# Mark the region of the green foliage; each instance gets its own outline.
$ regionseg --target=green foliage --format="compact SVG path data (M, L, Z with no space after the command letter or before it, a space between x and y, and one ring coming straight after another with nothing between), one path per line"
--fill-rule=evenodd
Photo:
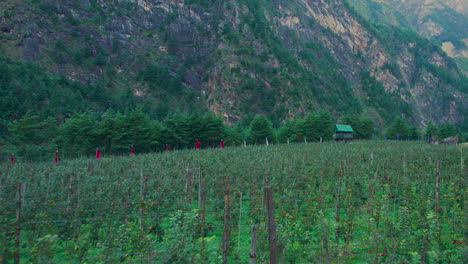
M296 129L295 131L296 125L297 120L288 120L283 124L280 126L278 133L278 141L281 143L293 142L296 138Z
M420 139L420 136L421 134L418 127L411 125L410 124L408 128L407 139L412 140L416 140Z
M283 124L279 129L278 135L280 143L286 143L288 139L291 141L302 142L305 140L312 142L312 141L327 140L331 140L333 136L333 128L335 124L332 119L330 113L324 110L321 110L316 112L310 112L302 119L290 120Z
M0 110L0 118L11 121L24 115L29 111L33 114L45 118L49 116L61 120L76 111L96 111L103 107L111 105L113 100L102 85L83 84L52 74L47 73L41 68L31 63L15 62L13 60L0 56Z
M102 144L98 140L99 131L96 129L99 127L97 118L93 114L87 113L75 114L72 118L67 119L65 123L60 127L61 133L61 137L59 141L63 148L65 150L70 153L91 154L96 148L102 148Z
M148 117L140 110L135 110L124 114L114 113L111 111L106 112L99 124L101 126L97 129L99 133L98 137L100 142L104 142L104 148L108 153L127 152L131 145L135 146L138 152L150 152L160 148L163 146L157 140L161 139L161 129L158 123L152 123Z
M368 72L364 72L362 76L361 81L361 88L367 93L366 103L371 106L375 108L380 115L388 122L400 114L411 115L412 111L411 106L407 103L402 100L398 94L392 93L387 92L381 83L380 83L372 76Z
M404 118L400 117L396 117L393 121L391 125L387 128L386 135L388 139L397 139L406 140L409 134L409 126L407 122Z
M466 26L468 23L468 18L464 15L455 11L455 10L450 8L446 8L433 13L426 17L426 21L431 21L442 27L443 29L440 34L435 37L436 41L442 42L449 41L453 43L457 49L465 49L467 48L464 42L460 40L467 37L468 31Z
M0 250L2 258L10 262L16 249L14 236L16 216L17 182L25 183L21 213L21 237L20 254L24 263L198 263L220 263L222 254L223 214L225 201L229 200L229 214L228 263L249 263L251 226L257 225L257 262L268 262L268 237L263 190L264 185L271 185L273 192L274 215L280 258L291 263L416 263L421 262L462 263L467 246L464 242L467 212L464 208L465 185L465 172L459 161L467 158L467 153L454 146L438 146L415 142L397 142L368 141L349 144L326 142L322 144L301 144L237 147L199 151L186 150L129 157L104 157L97 161L86 158L60 160L58 165L38 162L28 163L20 160L14 165L2 164L0 202ZM440 196L435 196L434 179L436 169L443 175L437 189ZM436 211L436 197L441 209Z
M425 131L424 135L426 139L430 137L432 138L436 136L437 134L437 128L432 121L429 121L425 129Z
M265 144L267 138L271 143L275 142L275 134L272 125L271 121L267 119L264 115L256 115L250 124L249 137L250 142L254 144Z
M444 139L448 137L455 136L457 135L457 132L455 126L452 124L446 123L442 123L439 127L437 135L439 139Z
M354 115L348 115L350 114L346 115L342 118L341 123L344 124L350 125L353 129L353 138L356 139L371 139L374 134L375 131L374 122L370 117L364 116L360 118L358 116Z

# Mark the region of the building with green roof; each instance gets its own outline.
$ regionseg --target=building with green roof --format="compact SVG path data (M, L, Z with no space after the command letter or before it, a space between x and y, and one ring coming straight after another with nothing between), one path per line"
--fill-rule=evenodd
M349 125L340 124L336 124L334 130L334 134L333 138L337 141L343 140L348 141L353 139L353 130L351 126Z

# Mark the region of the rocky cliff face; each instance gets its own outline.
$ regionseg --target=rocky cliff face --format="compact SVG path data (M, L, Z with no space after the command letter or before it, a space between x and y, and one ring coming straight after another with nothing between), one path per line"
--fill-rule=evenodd
M0 52L16 59L36 62L49 70L83 82L103 83L107 89L115 93L130 88L133 95L150 104L169 108L175 105L185 110L203 105L232 123L254 113L263 113L278 121L317 108L326 108L336 116L349 112L365 113L384 123L400 113L421 125L427 121L460 123L464 121L468 103L465 79L455 64L441 50L419 37L395 28L373 26L345 2L338 0L316 0L272 1L248 0L226 1L151 0L115 1L85 0L52 0L18 1L8 0L0 2L1 17Z

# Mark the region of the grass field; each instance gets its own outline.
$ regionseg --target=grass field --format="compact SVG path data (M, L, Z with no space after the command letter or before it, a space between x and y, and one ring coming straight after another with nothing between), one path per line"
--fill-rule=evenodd
M280 263L461 263L468 255L467 224L467 161L468 149L454 146L435 146L416 142L366 141L347 144L327 143L259 146L204 150L190 150L125 157L103 157L98 161L86 158L62 161L57 165L51 163L31 163L1 164L0 179L0 263L12 263L17 249L15 230L18 219L21 226L19 250L22 263L223 263L223 230L227 237L225 249L228 263L249 263L252 224L257 226L256 263L269 263L268 231L266 217L264 186L272 185L278 257ZM17 210L19 189L16 182L21 182L21 210Z

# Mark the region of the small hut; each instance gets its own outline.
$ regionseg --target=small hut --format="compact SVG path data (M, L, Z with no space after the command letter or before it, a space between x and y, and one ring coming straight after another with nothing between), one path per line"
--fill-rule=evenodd
M349 141L353 139L353 130L351 126L350 125L336 124L334 129L334 133L333 137L335 140L336 141L344 140L345 141Z

